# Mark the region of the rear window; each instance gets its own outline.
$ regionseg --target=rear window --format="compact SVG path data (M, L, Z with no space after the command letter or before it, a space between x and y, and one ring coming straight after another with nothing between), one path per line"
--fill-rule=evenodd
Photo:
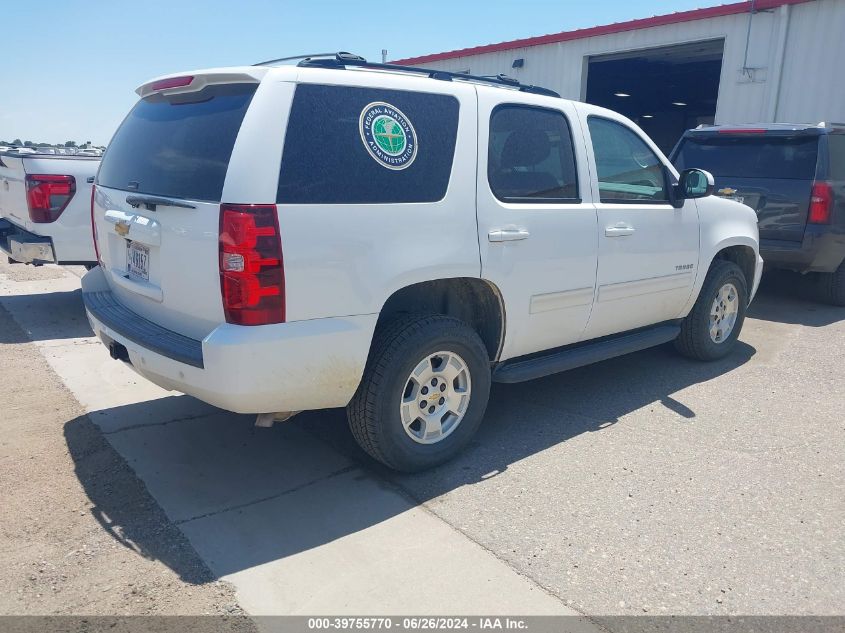
M706 170L718 177L785 179L812 180L815 176L818 147L818 136L784 137L721 137L685 138L674 161L676 169L698 168Z
M246 111L258 84L227 84L210 86L198 92L167 97L155 95L140 100L125 119L109 145L98 174L98 184L107 187L141 193L202 201L219 201L233 147Z
M831 134L827 136L828 145L829 161L828 169L829 171L829 179L837 181L845 181L845 134Z
M308 204L403 203L434 202L442 199L446 193L453 164L460 103L452 96L418 92L354 87L302 84L297 87L288 122L278 185L277 202L281 204Z

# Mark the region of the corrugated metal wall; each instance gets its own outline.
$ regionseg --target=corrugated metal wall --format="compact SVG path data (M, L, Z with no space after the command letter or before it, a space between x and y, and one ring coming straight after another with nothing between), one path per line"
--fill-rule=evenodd
M845 122L845 0L816 0L818 1L792 7L789 25L779 100L776 115L778 121L802 121L807 119Z
M585 96L588 59L592 56L719 38L724 38L725 45L716 116L716 123L845 121L845 0L817 0L810 2L754 13L746 63L745 57L749 15L744 14L712 18L526 48L483 54L428 63L427 67L456 71L467 71L479 75L505 73L523 82L553 88L566 98L582 100ZM511 65L516 58L525 58L524 68L512 70ZM753 70L743 72L744 66Z

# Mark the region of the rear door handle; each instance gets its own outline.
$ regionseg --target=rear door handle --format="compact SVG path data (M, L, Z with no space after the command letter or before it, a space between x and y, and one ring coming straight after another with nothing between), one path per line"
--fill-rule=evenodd
M488 232L488 241L493 242L515 241L527 239L531 234L525 229L496 229Z
M605 236L610 237L620 237L633 235L635 231L634 227L622 222L620 222L605 228Z

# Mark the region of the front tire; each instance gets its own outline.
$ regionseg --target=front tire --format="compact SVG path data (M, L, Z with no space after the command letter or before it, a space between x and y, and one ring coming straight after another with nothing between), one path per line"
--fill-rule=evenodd
M747 283L741 269L733 262L718 259L711 265L698 298L689 314L684 320L680 334L675 341L675 347L683 355L697 360L710 361L719 359L730 353L735 346L743 325L748 303Z
M420 471L440 464L452 458L466 446L480 425L486 409L491 383L489 358L486 348L476 332L460 320L442 315L402 317L377 331L361 384L347 408L350 429L357 442L369 455L393 469L406 472Z

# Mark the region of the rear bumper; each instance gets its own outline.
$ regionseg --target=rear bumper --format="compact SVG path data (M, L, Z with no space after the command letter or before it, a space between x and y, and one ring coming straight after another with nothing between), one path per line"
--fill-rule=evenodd
M39 264L56 262L52 240L48 237L39 236L31 233L4 219L0 219L0 250L16 261L24 263Z
M802 272L834 272L845 259L845 232L839 231L835 227L820 225L808 225L802 242L795 242L761 239L760 244L760 251L768 267L781 268Z
M330 318L254 327L221 324L200 342L166 330L123 307L111 296L101 269L97 267L83 277L83 295L89 320L96 335L108 346L118 342L127 352L114 355L126 359L137 373L165 389L183 392L218 407L240 413L262 413L344 407L353 396L362 376L378 315Z

